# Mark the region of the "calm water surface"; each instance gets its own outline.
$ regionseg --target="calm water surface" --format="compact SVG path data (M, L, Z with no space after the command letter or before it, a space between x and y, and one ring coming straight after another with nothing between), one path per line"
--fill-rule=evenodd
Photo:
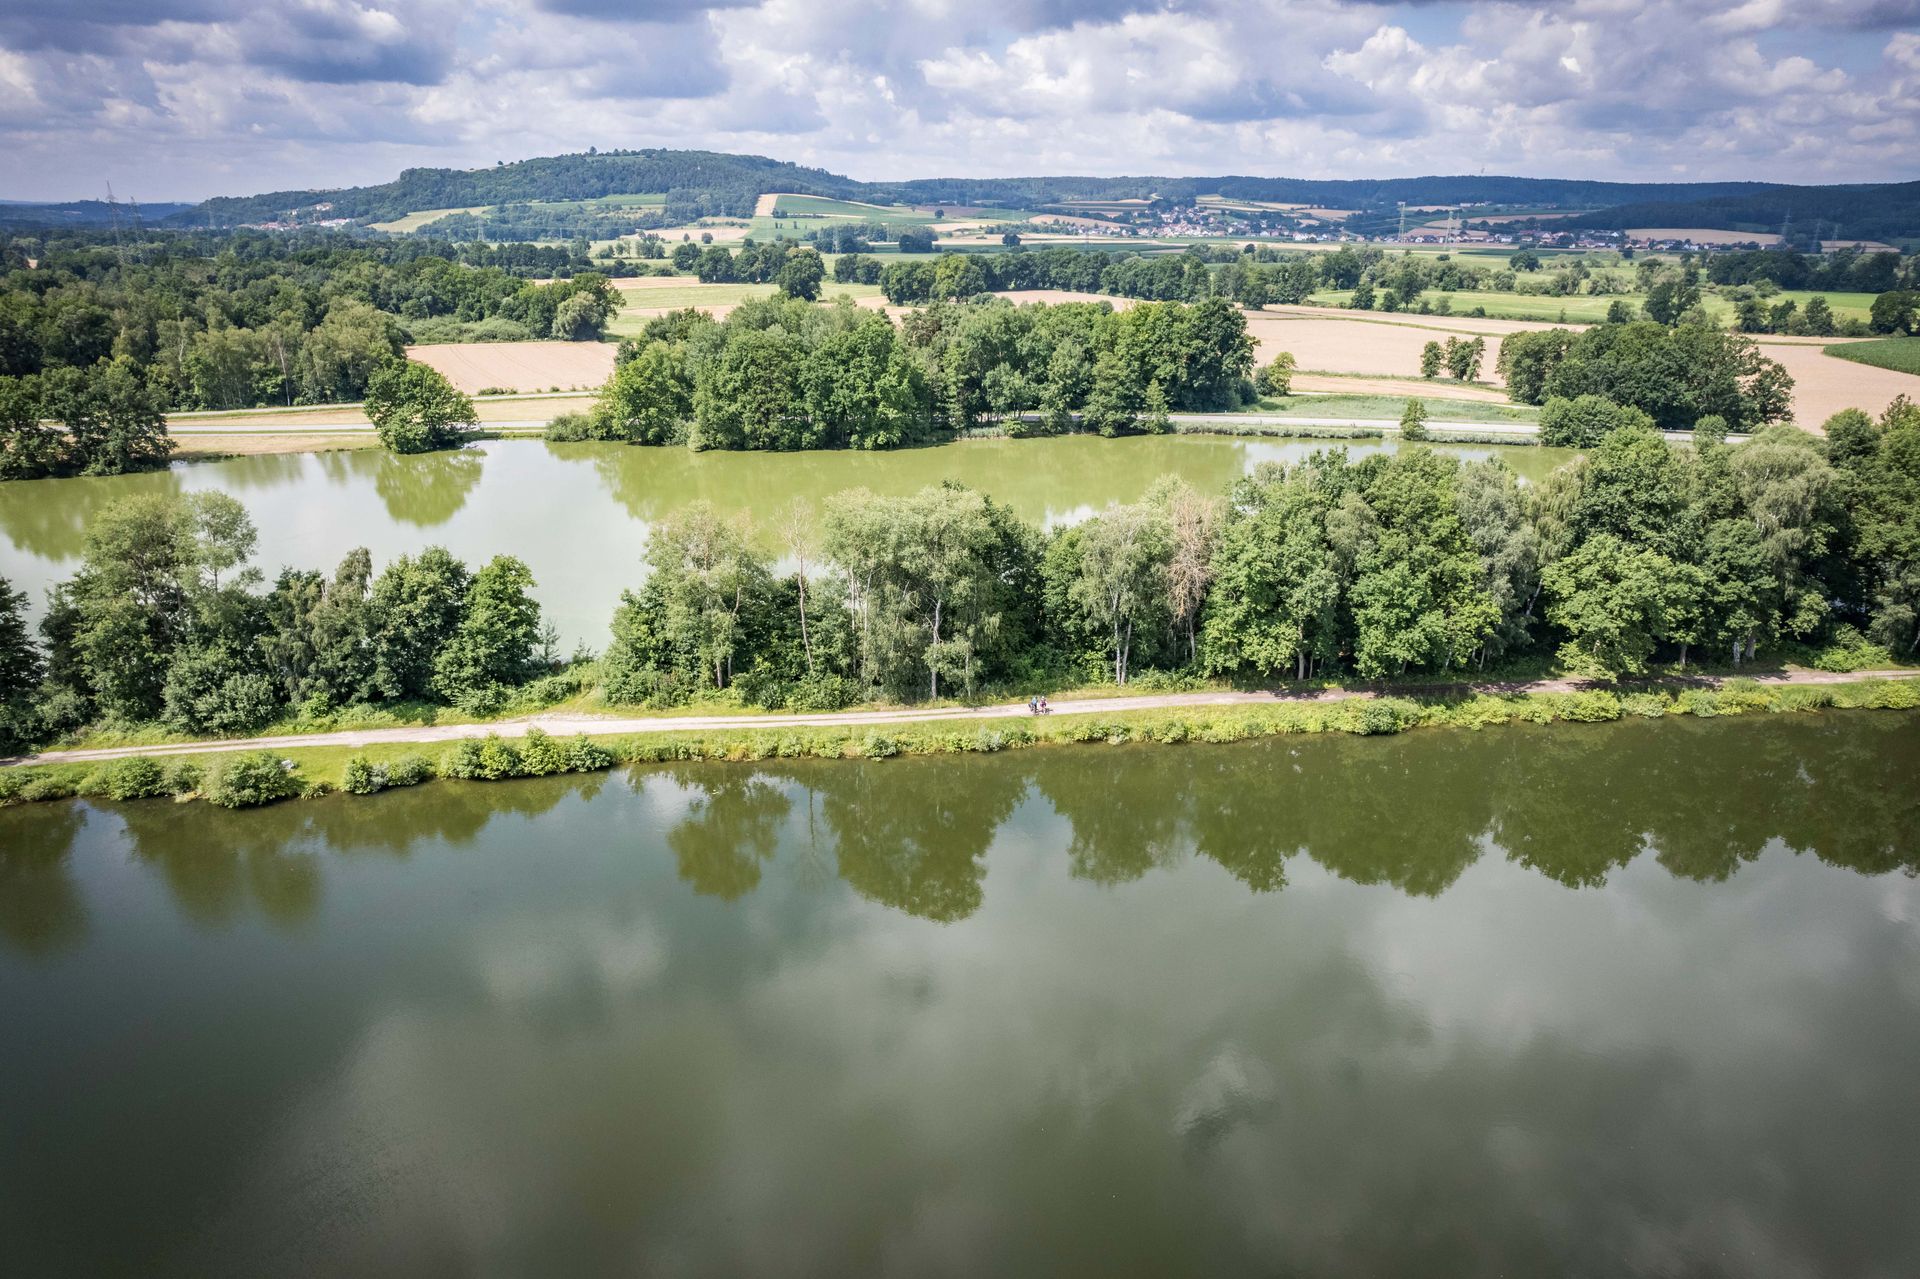
M903 494L950 478L987 492L1037 522L1081 519L1112 501L1133 501L1161 474L1179 474L1204 491L1218 491L1262 461L1296 459L1318 448L1344 444L1357 454L1394 446L1380 441L1274 441L1199 437L1076 438L979 442L889 452L707 453L616 445L497 441L450 453L403 457L376 451L258 456L213 463L181 463L164 472L126 477L0 482L0 574L28 592L38 610L47 586L72 572L81 553L86 523L102 503L135 492L227 491L247 505L261 534L257 560L270 579L283 565L331 569L349 548L367 545L378 563L438 543L473 563L501 553L518 555L531 566L546 613L566 638L601 645L621 589L637 584L648 524L698 497L772 524L796 497L815 503L850 486ZM1450 447L1462 457L1502 456L1523 475L1536 477L1573 455L1568 451L1521 447Z
M1856 714L1273 741L1225 747L1093 747L921 760L691 767L331 799L240 815L161 802L0 809L0 1245L9 1275L1009 1274L1910 1276L1920 1272L1920 714Z

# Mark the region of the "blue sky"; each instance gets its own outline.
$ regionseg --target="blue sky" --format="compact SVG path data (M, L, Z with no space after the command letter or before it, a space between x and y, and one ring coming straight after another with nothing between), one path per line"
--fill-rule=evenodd
M1920 178L1920 0L1552 0L1546 3L1359 4L1324 0L1154 4L1136 0L310 0L8 0L0 14L1 197L75 199L114 190L146 201L383 181L410 165L468 166L595 147L682 146L761 153L870 178L1033 173L1241 173L1330 177L1486 172L1647 180L1876 181Z

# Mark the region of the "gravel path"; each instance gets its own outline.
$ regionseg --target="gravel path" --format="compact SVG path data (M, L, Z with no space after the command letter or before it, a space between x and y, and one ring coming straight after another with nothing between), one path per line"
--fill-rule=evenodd
M627 717L561 712L538 714L514 720L477 724L413 726L49 752L4 762L5 766L95 761L138 755L162 756L289 748L449 742L494 733L507 738L523 737L534 727L553 735L621 735L698 730L878 725L1019 718L1030 715L1025 701L981 706L798 714ZM1226 691L1085 698L1053 702L1058 714L1103 714L1151 709L1272 704L1289 701L1323 701L1373 696L1369 691L1335 689L1298 694L1276 691ZM1595 687L1575 679L1431 685L1427 688L1494 693L1563 692ZM1802 671L1751 677L1761 684L1834 684L1915 674L1900 670L1845 673ZM1686 683L1703 687L1718 686L1725 678L1703 676Z

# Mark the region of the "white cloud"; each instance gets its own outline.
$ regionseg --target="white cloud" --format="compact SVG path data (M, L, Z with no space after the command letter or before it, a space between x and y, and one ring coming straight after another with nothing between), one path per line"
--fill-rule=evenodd
M1920 20L1920 0L1785 5L1779 0L1571 0L1551 6L1472 0L1451 20L1430 9L1317 0L1155 4L1137 0L742 0L645 6L641 18L602 0L315 0L258 9L223 0L91 5L82 20L54 0L18 0L0 19L0 141L16 159L6 196L66 197L92 188L104 172L150 199L383 180L408 164L469 165L600 145L749 149L869 177L1056 172L1223 172L1355 177L1486 170L1577 176L1861 180L1911 178L1920 160L1920 36L1897 25ZM1775 35L1819 30L1889 30L1882 49L1860 34L1800 42Z

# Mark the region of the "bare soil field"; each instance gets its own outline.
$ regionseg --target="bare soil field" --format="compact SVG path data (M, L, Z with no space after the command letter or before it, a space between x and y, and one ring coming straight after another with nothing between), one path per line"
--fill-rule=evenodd
M524 392L599 388L612 373L616 347L609 342L521 342L419 345L408 348L408 357L438 369L461 391L472 394L484 388L499 387Z
M1796 421L1802 426L1818 426L1830 415L1844 408L1859 408L1878 416L1898 394L1920 399L1920 377L1828 356L1815 344L1769 341L1762 344L1763 353L1782 364L1795 381L1794 404Z
M1422 349L1426 343L1454 335L1462 338L1485 337L1488 347L1482 366L1482 378L1493 382L1500 336L1465 327L1444 327L1444 317L1421 317L1433 322L1428 326L1346 320L1286 313L1256 312L1247 314L1248 327L1260 347L1258 358L1264 362L1279 350L1292 352L1300 370L1336 373L1377 374L1417 380ZM1440 386L1439 380L1424 385Z
M758 196L753 214L758 217L772 217L781 195L780 193L768 193Z
M1656 240L1688 240L1702 244L1736 244L1753 243L1765 246L1780 243L1780 234L1731 231L1703 228L1652 227L1648 228L1628 228L1625 233L1629 238Z

